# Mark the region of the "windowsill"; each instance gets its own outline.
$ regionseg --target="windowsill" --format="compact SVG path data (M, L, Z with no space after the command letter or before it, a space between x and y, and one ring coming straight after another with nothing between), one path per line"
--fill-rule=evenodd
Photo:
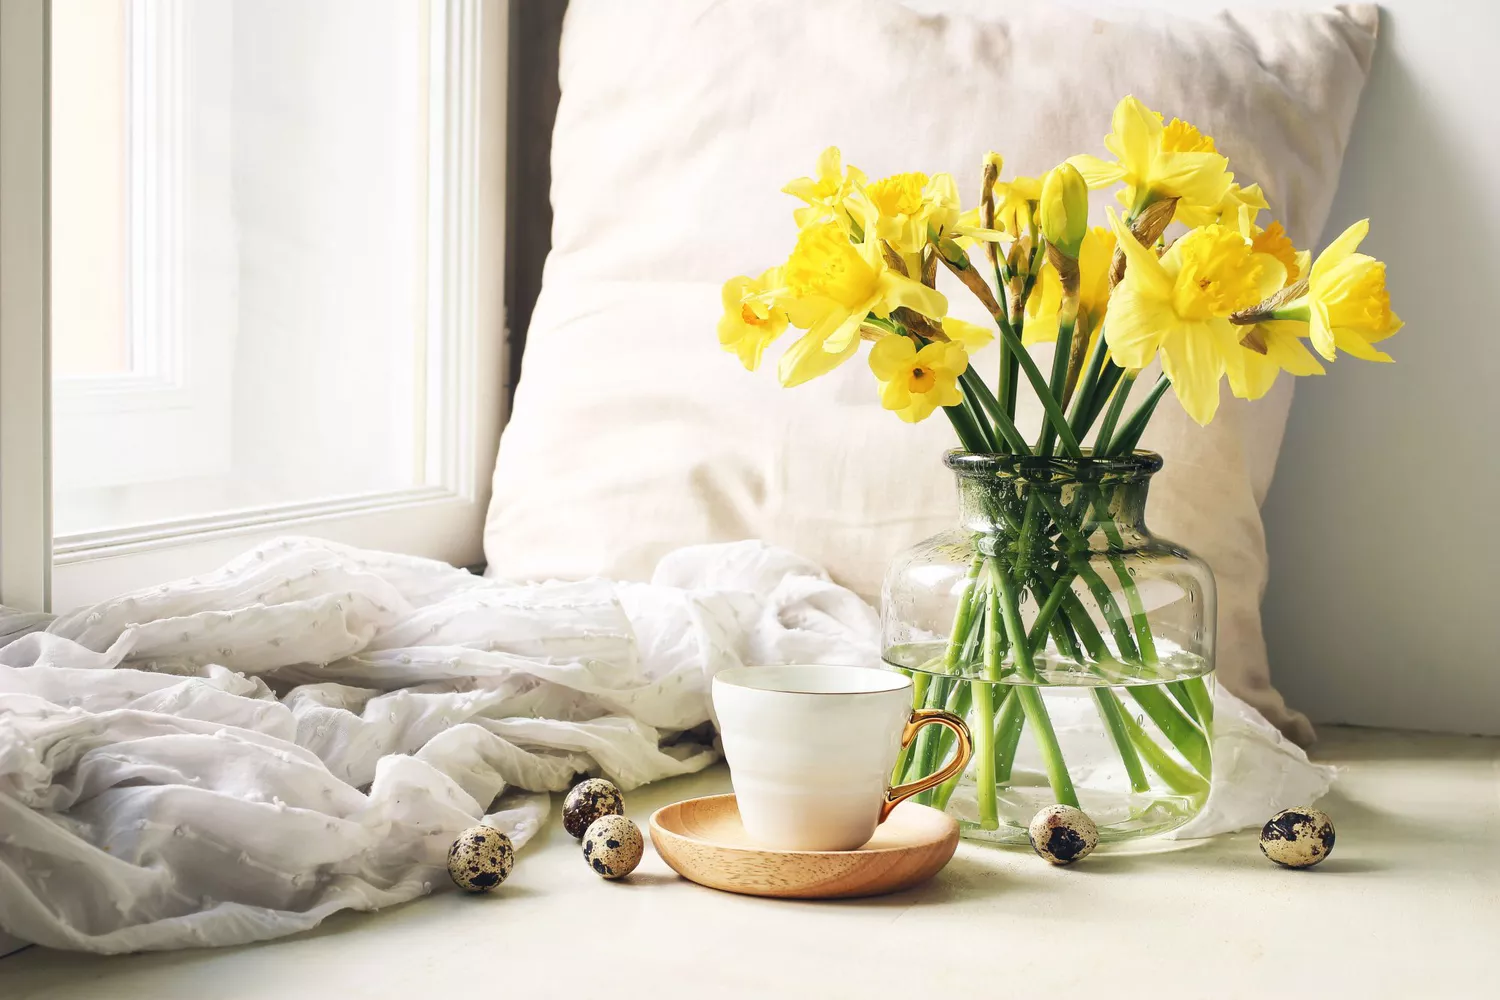
M106 979L111 1000L191 995L282 998L459 996L496 993L520 997L577 995L583 982L600 984L609 996L801 997L1047 995L1252 997L1294 990L1340 996L1470 996L1482 991L1500 919L1500 740L1326 727L1315 758L1342 766L1336 790L1322 804L1338 825L1338 848L1328 861L1310 873L1275 869L1260 856L1253 831L1141 855L1097 855L1073 869L1051 869L1027 853L962 844L953 862L933 882L903 894L864 901L805 903L743 898L678 880L651 850L630 883L607 883L591 875L555 819L519 857L515 875L499 892L482 898L447 891L379 914L340 914L305 936L248 947L106 958L32 949L0 961L0 992L13 1000L91 996ZM652 809L671 801L728 788L721 765L703 774L660 783L628 795L632 816L643 826Z

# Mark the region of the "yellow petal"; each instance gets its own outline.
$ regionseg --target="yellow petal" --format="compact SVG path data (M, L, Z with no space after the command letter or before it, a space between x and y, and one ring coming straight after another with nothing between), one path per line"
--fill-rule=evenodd
M1049 263L1044 263L1036 283L1026 300L1026 322L1022 332L1022 343L1027 346L1045 343L1055 343L1058 333L1058 313L1061 302L1061 283L1056 269Z
M883 408L894 411L901 411L912 404L914 397L910 391L907 378L903 376L889 381L882 381L879 385L879 397Z
M1124 179L1126 171L1119 163L1098 158L1089 154L1080 154L1068 158L1067 162L1074 166L1084 178L1089 188L1096 189L1107 187Z
M972 353L979 351L993 340L993 334L989 328L971 323L950 316L944 318L941 325L944 332L952 341L963 346L967 352Z
M1124 282L1135 282L1150 297L1167 299L1172 295L1173 281L1153 251L1141 245L1132 232L1125 227L1111 207L1107 212L1109 223L1116 236L1116 245L1123 250L1127 263Z
M1132 96L1126 96L1117 105L1112 115L1112 134L1105 142L1128 169L1137 163L1143 167L1150 161L1152 151L1163 128L1160 115L1150 110L1141 102Z
M1167 301L1142 294L1140 286L1127 281L1116 287L1105 322L1104 335L1112 356L1120 366L1131 369L1145 368L1155 358L1165 334L1180 324Z
M881 275L877 293L878 303L873 310L878 316L887 316L894 308L905 307L931 319L941 319L947 311L948 305L946 297L941 293L914 280L887 269Z
M1302 344L1301 339L1308 331L1307 324L1290 321L1273 321L1258 324L1266 346L1266 356L1280 368L1295 376L1321 375L1326 371L1312 353Z
M1365 219L1352 224L1331 244L1318 256L1312 267L1310 281L1318 281L1354 253L1369 231L1369 220Z
M1384 352L1373 347L1369 341L1353 333L1346 333L1335 329L1334 334L1334 339L1337 349L1362 360L1389 363L1393 362L1394 358Z
M827 328L824 343L824 349L830 352L839 353L858 343L860 329L874 304L873 300L846 313L832 313L828 322L821 324L819 328ZM836 325L830 321L835 317L839 318Z
M1225 371L1223 341L1234 336L1227 323L1214 321L1203 323L1182 325L1171 331L1162 343L1161 358L1163 372L1172 380L1173 389L1186 412L1200 425L1206 425L1212 421L1219 404L1219 382Z
M1158 155L1152 166L1152 188L1171 192L1181 199L1176 215L1179 221L1191 224L1183 214L1184 209L1195 208L1207 210L1200 224L1212 221L1232 182L1232 175L1227 172L1228 160L1217 153L1188 152L1163 152Z
M1320 301L1314 300L1309 303L1309 335L1312 343L1319 354L1328 361L1335 361L1337 349L1326 304Z
M877 378L883 382L891 381L909 372L917 356L917 351L914 344L908 337L899 335L885 336L876 341L871 350L868 361L871 369Z
M936 393L922 393L912 395L907 406L896 411L898 416L904 421L914 423L924 420L934 412L937 406Z
M838 353L831 353L824 349L823 343L825 338L814 329L794 342L781 357L778 364L778 375L783 385L789 387L795 386L832 371L855 353L859 344L859 339L852 339L846 349Z
M1251 400L1257 400L1263 397L1273 385L1281 369L1267 357L1242 346L1227 358L1226 371L1231 390L1236 397Z

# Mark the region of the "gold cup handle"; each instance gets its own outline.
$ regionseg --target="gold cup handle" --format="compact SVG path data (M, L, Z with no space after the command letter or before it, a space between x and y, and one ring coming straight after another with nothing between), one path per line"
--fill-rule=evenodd
M972 756L972 738L966 723L959 716L943 710L922 708L913 710L902 734L901 744L903 748L909 745L923 726L933 724L945 726L953 732L957 739L957 750L952 760L932 775L887 789L878 822L884 822L896 805L910 797L940 784L962 771Z

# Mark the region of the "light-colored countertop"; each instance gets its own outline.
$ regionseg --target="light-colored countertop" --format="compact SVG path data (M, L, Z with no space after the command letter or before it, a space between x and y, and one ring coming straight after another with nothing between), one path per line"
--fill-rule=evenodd
M949 866L932 882L896 896L845 902L774 901L728 895L679 880L651 850L629 881L611 884L592 875L554 815L502 888L487 897L446 892L379 913L336 915L315 932L281 941L230 949L99 957L33 948L0 960L0 996L8 1000L226 998L458 998L809 997L1151 997L1492 997L1500 996L1500 740L1327 728L1315 757L1345 767L1335 790L1322 804L1339 829L1335 854L1316 870L1278 870L1260 857L1253 831L1144 853L1095 855L1071 869L1053 869L1029 853L963 843ZM721 767L627 795L628 812L644 827L652 809L673 800L728 789L727 773Z

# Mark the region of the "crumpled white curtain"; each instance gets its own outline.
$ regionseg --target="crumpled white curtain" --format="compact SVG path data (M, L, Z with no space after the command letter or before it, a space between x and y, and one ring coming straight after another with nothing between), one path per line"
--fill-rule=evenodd
M0 927L23 939L55 947L110 952L240 943L303 931L339 909L389 906L446 885L445 854L456 833L482 818L523 846L546 818L549 796L581 771L606 774L625 789L712 763L709 682L716 671L739 663L876 662L879 623L875 611L805 560L755 541L687 548L666 556L650 584L601 581L516 585L480 578L440 563L292 537L256 549L213 574L123 596L55 619L0 613ZM1224 696L1218 718L1235 742L1235 783L1218 788L1195 832L1205 835L1268 815L1269 804L1308 800L1327 788L1327 776L1234 698Z

